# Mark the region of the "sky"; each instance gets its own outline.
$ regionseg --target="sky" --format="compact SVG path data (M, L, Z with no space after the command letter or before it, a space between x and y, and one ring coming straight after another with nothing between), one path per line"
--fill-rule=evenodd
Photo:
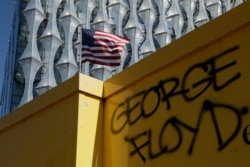
M7 52L9 38L12 19L14 11L14 2L17 0L1 0L5 2L3 3L1 3L0 6L0 59L1 57L0 64L0 94L2 90L2 85L4 73L5 60Z

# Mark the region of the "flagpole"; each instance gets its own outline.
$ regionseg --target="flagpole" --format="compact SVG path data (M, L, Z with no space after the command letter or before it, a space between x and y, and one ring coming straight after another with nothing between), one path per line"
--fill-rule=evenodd
M79 51L79 73L82 73L82 69L81 56L82 52L81 54L82 42L82 24L78 25L78 31L81 31L79 32L80 36L81 37L77 37L80 38L79 41L79 47L78 45L79 49L78 47Z
M78 28L79 29L80 27L80 38L79 51L80 55L79 53L79 72L82 73L81 68L82 70L81 65L82 67L81 60L81 53L82 39L82 29L80 24Z

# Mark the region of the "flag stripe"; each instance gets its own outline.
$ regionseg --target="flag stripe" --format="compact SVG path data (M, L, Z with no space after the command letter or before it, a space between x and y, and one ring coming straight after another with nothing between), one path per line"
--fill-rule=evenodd
M93 54L92 52L84 52L84 54L82 54L82 58L87 57L91 57L89 56L105 59L120 59L121 57L121 55L119 54L111 54L107 53L103 54L103 53L98 54L98 53Z
M119 63L113 63L107 62L107 63L103 61L87 60L86 61L82 61L82 63L89 62L94 63L92 64L97 64L109 66L119 66L120 65L120 61Z
M94 40L94 46L93 44L94 47L99 46L113 47L117 47L118 46L123 47L124 45L125 44L120 42L118 43L119 42L113 43L115 42L111 42L108 40L96 40L98 39Z
M93 47L83 46L82 49L82 51L87 51L95 53L108 53L106 52L111 53L121 53L123 49L122 47L110 48L105 48L104 46L104 48L100 46L101 47Z
M91 59L93 59L101 61L103 60L106 61L112 61L110 62L115 61L116 61L116 62L120 60L121 57L116 56L112 57L108 57L102 56L103 57L95 56L94 56L90 54L85 56L84 57L83 55L82 60L89 59L93 60Z
M104 59L100 59L90 56L91 57L87 57L82 59L82 63L89 61L89 62L97 64L112 66L119 66L120 64L120 60L114 60Z
M115 51L108 52L101 50L99 50L95 51L97 50L92 51L94 50L85 49L83 50L82 51L82 55L88 54L92 54L96 56L108 56L106 57L113 56L120 56L121 52L122 51L113 50Z
M93 50L98 49L96 50L103 49L104 49L108 51L111 51L115 49L123 50L124 46L116 45L118 46L109 46L105 44L102 44L99 43L95 44L95 46L88 46L86 45L81 47L86 48L92 48Z
M104 39L108 39L113 40L117 42L129 43L130 41L130 40L121 36L116 35L112 34L111 34L97 30L95 35L101 38L102 37L107 37Z

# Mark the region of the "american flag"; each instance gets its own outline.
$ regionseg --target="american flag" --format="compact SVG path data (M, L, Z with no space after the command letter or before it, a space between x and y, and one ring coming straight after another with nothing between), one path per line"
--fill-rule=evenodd
M81 58L82 58L81 62L83 63L88 61L95 64L98 64L110 66L119 66L121 62L121 54L125 45L125 44L130 42L130 40L121 36L116 35L105 32L99 30L89 29L83 29L82 32L82 51Z

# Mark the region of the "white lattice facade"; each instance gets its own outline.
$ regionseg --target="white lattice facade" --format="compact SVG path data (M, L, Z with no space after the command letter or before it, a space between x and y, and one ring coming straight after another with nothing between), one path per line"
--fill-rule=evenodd
M86 74L102 80L106 80L126 68L136 63L158 49L167 45L173 41L244 2L244 0L18 0L17 5L16 16L14 21L12 37L15 41L10 47L7 58L7 62L5 78L6 78L3 89L3 104L0 116L5 115L12 110L24 104L73 76L80 71ZM129 38L131 42L127 44L122 56L122 64L118 67L110 67L94 64L87 63L80 65L81 33L81 28L93 28L120 35Z

